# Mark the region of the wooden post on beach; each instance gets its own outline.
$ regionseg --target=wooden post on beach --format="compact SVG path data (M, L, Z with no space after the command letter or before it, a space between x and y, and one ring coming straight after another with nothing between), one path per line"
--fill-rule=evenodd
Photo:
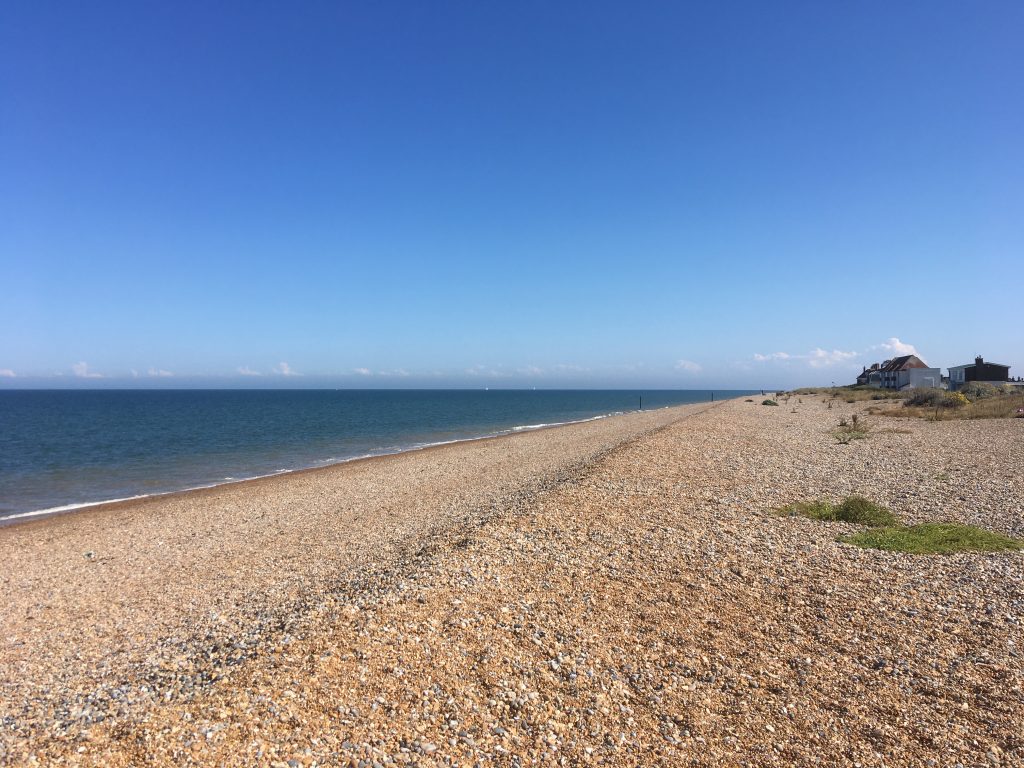
M642 411L642 395L639 395L639 410Z

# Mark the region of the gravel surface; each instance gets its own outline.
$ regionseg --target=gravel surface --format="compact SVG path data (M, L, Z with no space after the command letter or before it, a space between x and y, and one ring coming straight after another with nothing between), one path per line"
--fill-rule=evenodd
M835 541L855 526L777 517L772 510L793 500L868 495L912 522L956 519L1024 538L1024 420L941 422L872 418L871 438L840 446L829 430L866 404L827 407L819 398L793 398L776 409L738 400L645 413L419 452L0 529L0 583L3 589L0 708L0 762L9 764L354 766L597 765L1024 765L1024 629L1024 554L912 556L861 550Z

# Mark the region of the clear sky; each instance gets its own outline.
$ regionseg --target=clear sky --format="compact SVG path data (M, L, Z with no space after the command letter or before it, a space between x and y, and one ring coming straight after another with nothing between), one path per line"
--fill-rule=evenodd
M1024 3L1018 2L540 2L7 2L0 11L0 386L519 386L768 387L850 381L863 364L915 349L929 364L945 368L984 355L1024 376Z

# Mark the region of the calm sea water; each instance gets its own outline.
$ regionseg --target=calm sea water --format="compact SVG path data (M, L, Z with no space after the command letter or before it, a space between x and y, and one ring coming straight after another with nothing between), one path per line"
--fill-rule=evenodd
M336 390L298 391L163 390L159 391L0 391L0 520L25 513L178 490L414 448L440 442L492 435L541 425L579 420L636 409L642 396L644 409L711 400L711 391L426 391ZM740 392L717 392L718 397L735 396Z

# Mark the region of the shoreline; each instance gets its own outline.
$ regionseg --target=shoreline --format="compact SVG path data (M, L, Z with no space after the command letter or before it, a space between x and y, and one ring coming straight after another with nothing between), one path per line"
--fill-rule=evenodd
M366 454L288 469L282 469L271 473L240 478L233 478L207 484L114 499L78 503L12 514L0 518L0 529L37 520L86 511L100 511L104 508L208 490L269 479L282 476L325 469L356 462L427 450L447 445L487 440L526 432L560 427L624 415L623 410L575 420L546 424L517 426L487 434L410 446L388 451ZM665 406L660 409L648 409L652 411L677 406Z
M0 517L0 537L4 530L82 514L97 514L182 496L198 495L219 490L274 480L280 478L335 469L340 467L421 452L426 452L452 445L459 445L501 439L543 430L555 429L638 413L653 413L671 409L724 403L733 397L725 400L711 400L632 411L618 411L562 422L534 425L520 425L481 435L411 446L394 450L355 456L313 465L281 470L272 473L222 481L179 489L105 500L66 505Z

